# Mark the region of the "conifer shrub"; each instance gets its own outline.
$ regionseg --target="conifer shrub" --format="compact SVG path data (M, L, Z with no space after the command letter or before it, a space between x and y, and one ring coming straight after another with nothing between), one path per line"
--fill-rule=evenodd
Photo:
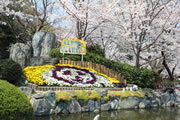
M20 65L12 60L8 59L3 59L5 60L0 60L0 78L3 79L4 79L13 84L15 84L21 77L22 73L22 69Z
M0 120L32 120L33 118L32 119L33 114L33 110L31 105L28 99L25 94L16 87L8 82L4 80L0 80Z

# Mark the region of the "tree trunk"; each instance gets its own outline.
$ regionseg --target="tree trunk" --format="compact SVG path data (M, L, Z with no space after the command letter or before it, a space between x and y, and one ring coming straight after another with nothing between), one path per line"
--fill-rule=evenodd
M163 64L165 68L168 73L170 80L173 81L174 79L174 77L168 65L167 64L165 55L163 51L161 51L161 55L163 56ZM176 68L173 68L173 72L174 70Z
M140 50L138 50L136 56L136 68L139 68L140 66Z

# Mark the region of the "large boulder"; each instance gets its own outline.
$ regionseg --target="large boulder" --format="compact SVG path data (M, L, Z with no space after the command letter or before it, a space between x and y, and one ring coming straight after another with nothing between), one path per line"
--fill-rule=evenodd
M30 101L33 107L33 110L36 116L50 115L52 110L53 110L51 105L48 101L44 96L43 94L36 94L32 95L32 96Z
M180 104L180 91L177 89L175 89L175 93L176 97L175 99L176 103Z
M46 95L46 98L49 103L54 110L56 106L56 98L55 97L56 93L53 91L48 91Z
M109 102L105 104L102 104L101 107L101 111L107 111L111 110L111 103Z
M70 113L78 113L82 111L81 108L81 107L78 101L74 99L70 102L72 103L68 106L70 107L68 108Z
M119 104L118 109L125 109L134 108L138 108L139 106L139 104L140 100L136 97L130 97L122 99L119 100Z
M118 105L119 100L115 99L113 100L112 100L110 104L111 104L111 109L115 110L118 109L119 105L119 103Z
M56 37L54 33L46 32L37 32L33 37L32 43L33 51L33 56L48 56L49 51L53 48L54 48L56 39Z
M10 59L11 59L20 64L22 68L23 68L29 65L30 63L30 59L32 56L32 48L31 44L17 43L12 45L11 44L10 53Z
M89 99L87 103L83 106L82 107L82 111L84 112L93 111L97 109L100 109L100 104L97 100Z
M70 113L69 109L68 109L71 103L71 100L70 102L66 101L60 101L62 102L58 103L55 109L55 113L57 114L60 113L64 113L65 114Z
M161 96L161 100L162 104L166 104L165 105L171 100L171 94L170 96L169 92L165 92L167 93L163 93Z

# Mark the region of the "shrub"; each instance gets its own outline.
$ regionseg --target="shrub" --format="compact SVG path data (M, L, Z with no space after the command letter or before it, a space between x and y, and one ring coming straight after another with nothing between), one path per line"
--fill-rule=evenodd
M0 60L0 75L1 79L4 79L8 81L9 82L14 84L15 83L20 79L22 74L22 70L21 66L17 63L11 60L7 59L8 60Z
M72 98L71 94L69 92L63 91L60 91L56 92L56 100L57 102L62 101L70 101Z
M75 94L77 98L77 100L83 100L85 104L89 99L91 99L100 100L100 96L98 92L94 91L88 91L83 90L79 91L73 91Z
M123 98L132 97L130 96L134 97L132 96L142 98L144 97L144 94L140 93L142 92L136 91L108 91L108 95L104 97L105 99L109 98L110 94L113 94L116 98L118 95L118 97Z
M97 45L89 45L87 46L87 50L88 52L97 54L102 57L105 57L105 53L104 49L101 49L100 45L96 44Z
M13 85L4 80L0 80L0 119L3 120L32 120L33 112L33 110L31 105L28 99L25 94Z
M88 94L85 90L81 90L77 91L78 90L72 92L76 93L75 94L77 98L77 100L83 100L83 101L85 104L88 100Z
M92 62L95 63L103 65L121 74L127 81L127 83L133 84L137 84L139 86L145 88L143 87L148 87L153 88L155 80L157 79L158 75L158 73L154 72L154 71L143 68L138 69L135 67L125 63L116 62L111 60L107 59L100 54L101 52L96 52L101 50L98 50L94 52L93 51L92 47L89 52L88 50L87 53L84 57L84 61ZM51 50L49 55L53 57L55 57L61 60L63 55L58 51L60 51L59 48L55 48ZM77 55L65 55L64 58L68 60L80 61L81 57ZM102 49L101 51L103 51Z

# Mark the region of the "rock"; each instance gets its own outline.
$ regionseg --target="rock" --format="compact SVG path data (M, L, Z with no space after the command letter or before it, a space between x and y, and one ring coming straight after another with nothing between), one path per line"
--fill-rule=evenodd
M117 103L120 102L116 99L115 99L110 102L111 106L111 109L114 110L118 109L119 104Z
M46 95L46 98L49 103L50 104L52 109L54 109L56 107L56 103L55 92L53 91L48 91Z
M174 100L170 100L167 104L168 107L171 107L175 106L175 101Z
M55 110L54 109L50 109L50 113L48 114L52 115L55 114Z
M46 64L50 65L54 65L58 63L58 59L57 58L45 57L32 57L30 60L30 66L34 66L43 65L48 65Z
M159 106L158 102L156 100L152 100L150 107L153 108L158 108Z
M159 107L158 103L153 103L155 104L151 104L151 108L158 108Z
M160 92L154 92L154 95L159 98L161 97L162 93Z
M96 100L95 103L95 109L100 109L100 102Z
M38 32L34 34L32 42L33 52L33 56L48 56L49 51L53 48L54 48L55 44L56 38L55 34L48 32Z
M22 68L26 68L24 67L29 66L30 62L30 58L32 57L32 46L29 44L19 43L15 43L17 44L13 44L10 49L10 56L9 58L16 62L20 64Z
M180 88L180 84L179 84L174 87L179 88Z
M100 99L100 103L103 104L107 103L106 102L102 96Z
M169 102L171 98L169 93L167 91L165 94L164 92L161 96L161 100L162 104L167 104L168 102L168 100Z
M177 89L175 89L175 93L176 97L180 97L180 91Z
M92 111L96 110L95 109L95 100L90 100L92 99L88 100L87 106L88 105L89 106L89 110Z
M146 93L147 92L152 93L153 92L152 89L148 88L144 88L142 91Z
M95 109L94 112L95 113L99 113L101 111L99 109Z
M71 103L68 108L70 113L78 113L82 111L81 108L81 107L78 101L74 99L74 100L71 101Z
M109 96L110 99L113 99L114 98L114 94L111 93Z
M170 94L174 93L174 89L170 88L166 88L164 91L164 92L168 92Z
M140 102L139 104L139 108L146 108L146 106L144 102Z
M32 98L39 99L43 99L44 97L45 96L41 93L36 94L32 95Z
M111 110L111 105L109 101L108 103L104 104L101 105L101 111L107 111Z
M41 94L36 94L32 96L30 101L32 105L33 109L34 112L36 116L50 115L51 112L52 114L51 106L48 101L44 98L44 95L43 98Z
M22 91L27 95L25 96L28 96L33 94L33 89L29 87L20 87L18 88Z
M141 100L139 104L140 109L141 108L145 108L143 107L148 108L150 108L152 99L146 96L142 99L139 100ZM141 103L141 104L140 105L140 103Z
M82 105L82 110L83 112L94 111L95 109L99 109L100 107L99 103L95 100L89 99L87 103L83 106Z
M60 105L57 105L54 111L55 114L58 114L62 112L62 108L60 107L58 106Z
M176 95L175 101L178 103L180 103L180 91L177 89L175 89L175 97Z
M97 88L93 89L100 94L98 95L102 96L100 97L107 96L108 90L107 89Z
M126 98L119 100L119 105L118 109L123 109L136 108L138 105L139 107L139 99L136 97L129 97L127 98Z
M159 106L161 106L161 102L160 98L156 98L156 102L157 102Z
M70 102L62 101L58 104L57 105L55 109L55 113L57 114L60 113L64 113L65 114L70 113L68 109L70 104Z
M154 99L155 95L152 90L153 89L148 88L144 88L141 92L149 99Z

